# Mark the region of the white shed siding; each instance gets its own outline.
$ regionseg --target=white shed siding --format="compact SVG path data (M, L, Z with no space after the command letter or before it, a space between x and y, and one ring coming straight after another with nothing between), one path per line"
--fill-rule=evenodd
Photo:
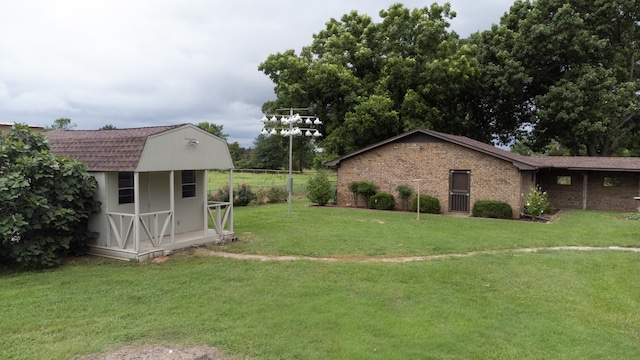
M233 165L226 141L192 125L181 127L150 136L148 138L140 159L137 170L139 172L179 170L204 169L232 169Z

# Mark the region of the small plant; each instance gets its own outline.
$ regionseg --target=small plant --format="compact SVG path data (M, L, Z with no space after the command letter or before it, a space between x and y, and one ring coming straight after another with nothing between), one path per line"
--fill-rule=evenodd
M413 190L410 186L406 185L398 185L396 189L402 202L402 207L405 211L408 207L409 200L413 194Z
M369 198L369 208L379 210L393 210L395 206L395 200L392 194L386 193L379 193L374 195Z
M426 195L420 195L420 213L427 213L436 214L440 213L440 203L438 199L432 196ZM418 204L418 197L415 197L412 202L411 210L414 212L417 211Z
M542 191L539 186L535 186L530 188L529 194L527 196L525 200L525 212L535 217L540 217L543 213L547 212L551 212L553 208L548 199L547 193Z
M506 219L513 219L513 211L511 206L507 203L502 201L486 200L480 200L475 202L472 211L472 215L475 217L493 218Z
M321 206L326 205L333 197L334 192L333 187L324 170L318 170L314 176L308 180L307 185L307 196L309 200Z

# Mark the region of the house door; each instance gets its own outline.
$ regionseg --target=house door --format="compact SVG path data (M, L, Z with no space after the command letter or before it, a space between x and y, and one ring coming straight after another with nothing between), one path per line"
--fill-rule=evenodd
M455 212L469 212L470 192L470 171L466 171L452 170L450 180L450 211Z

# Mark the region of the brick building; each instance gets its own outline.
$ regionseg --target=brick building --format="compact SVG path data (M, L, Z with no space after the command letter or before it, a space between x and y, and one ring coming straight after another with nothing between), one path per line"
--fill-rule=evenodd
M396 187L402 184L411 186L417 192L438 198L443 212L470 212L475 202L479 200L497 200L506 202L513 207L513 215L516 219L524 210L524 199L532 186L539 185L548 193L551 203L558 209L581 209L635 211L639 204L633 198L640 196L640 158L545 157L532 157L515 154L465 137L446 134L424 129L415 129L328 162L327 166L336 166L338 171L337 200L339 206L355 206L354 197L347 187L352 181L371 181L383 192L391 193L399 200Z

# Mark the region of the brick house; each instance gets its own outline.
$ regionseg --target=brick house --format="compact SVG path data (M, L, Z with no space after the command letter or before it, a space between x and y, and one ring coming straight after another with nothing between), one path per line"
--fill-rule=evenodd
M208 169L230 170L230 183L232 183L233 165L226 141L191 124L108 130L57 130L46 132L53 153L62 156L68 156L85 164L99 183L95 198L101 202L101 211L90 218L89 229L99 234L95 242L89 244L89 252L96 255L120 259L134 259L139 260L167 254L173 250L196 245L223 241L233 236L233 205L228 202L208 202ZM214 225L214 229L209 229L208 221Z
M417 192L437 197L441 204L441 211L469 213L477 200L500 200L512 205L514 218L518 218L524 211L524 199L532 186L539 185L548 193L551 203L558 209L581 209L635 211L639 204L634 198L640 196L640 158L545 157L532 157L515 154L469 138L422 129L415 129L325 163L338 168L337 203L341 206L355 206L353 194L347 188L352 181L371 181L383 192L391 193L399 200L396 187L402 184L411 186ZM401 201L396 201L398 208Z

